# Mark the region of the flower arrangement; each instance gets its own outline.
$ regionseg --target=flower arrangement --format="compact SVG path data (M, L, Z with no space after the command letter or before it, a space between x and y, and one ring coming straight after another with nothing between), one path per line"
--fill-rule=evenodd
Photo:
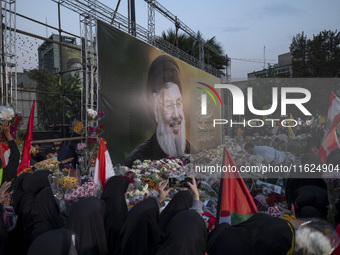
M76 119L73 123L73 131L78 134L79 134L83 131L84 127L84 125L82 124L83 123L77 120Z
M59 172L59 166L60 162L52 159L48 159L37 163L34 165L36 169L41 170L49 170L53 172Z
M87 123L84 124L78 120L74 120L73 125L73 131L78 134L82 135L86 140L77 144L77 153L81 155L78 162L81 166L83 174L88 174L90 167L87 160L95 156L96 156L99 146L99 141L98 136L102 134L104 130L105 126L97 123L105 116L104 112L99 110L87 109Z
M19 112L15 112L13 108L9 106L0 106L0 120L3 121L8 121L10 125L10 132L13 138L15 138L17 134L18 130L22 126L23 122L23 120L22 116ZM5 142L7 141L3 133L1 133L0 140L0 142Z
M62 177L57 181L59 185L61 185L63 189L72 189L79 185L79 182L77 178L68 176L63 176L65 177Z
M76 172L69 170L64 170L62 171L56 171L49 175L48 178L55 198L61 212L63 212L67 215L69 213L70 205L75 202L84 197L100 197L102 191L101 187L94 183L93 179L86 176L80 177L78 169ZM67 176L64 175L67 174Z
M10 107L1 106L0 109L0 119L3 121L10 121L14 118L15 114L13 109L14 108Z
M26 168L18 174L17 173L17 177L24 173L33 173L35 169L36 168L30 167L28 168Z
M81 198L86 197L100 197L101 193L101 187L94 183L93 179L90 177L86 182L81 185L79 185L79 184L73 187L69 192L65 193L64 198L68 203L73 203L77 201Z

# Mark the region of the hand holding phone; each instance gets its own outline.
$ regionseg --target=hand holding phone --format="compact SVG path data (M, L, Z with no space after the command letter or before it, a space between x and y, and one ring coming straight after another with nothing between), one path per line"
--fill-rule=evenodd
M182 179L178 177L170 177L168 181L169 183L169 187L172 188L190 188L188 184L188 182L192 183L192 179L188 177L187 177L183 179Z
M187 183L191 190L193 194L193 200L199 200L199 193L196 182L195 178L193 176L189 176L189 177L191 180L191 182L187 182Z
M164 180L157 184L158 191L159 189L159 194L158 198L160 203L162 203L166 198L169 193L172 189L169 189L165 190L166 186L167 186L168 182L167 180Z

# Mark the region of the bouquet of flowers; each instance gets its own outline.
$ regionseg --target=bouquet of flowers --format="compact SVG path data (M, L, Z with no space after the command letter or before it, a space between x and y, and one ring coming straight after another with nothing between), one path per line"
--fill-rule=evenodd
M64 212L67 216L70 209L70 205L76 202L81 198L86 197L101 197L102 188L94 183L93 179L86 176L81 177L78 168L75 172L71 168L68 172L67 169L63 169L63 171L57 171L52 174L50 174L48 178L55 198L61 212Z
M59 172L59 166L60 162L52 159L46 159L48 160L41 161L35 164L34 166L36 169L37 170L49 170L53 172Z
M87 137L85 141L78 143L77 148L77 153L81 155L79 158L79 164L81 165L83 174L88 174L89 170L89 165L86 159L91 159L96 155L99 148L99 141L98 136L102 134L105 128L106 127L102 124L97 123L105 116L104 112L99 110L87 109L87 122L84 124L78 120L74 120L73 125L73 131L78 134L82 135L83 137Z
M9 106L0 106L0 121L8 121L10 124L10 132L13 138L15 138L17 134L18 129L22 126L23 122L23 120L22 116L19 112L15 112L13 108ZM1 133L0 140L0 142L6 142L7 140L5 138L4 134Z

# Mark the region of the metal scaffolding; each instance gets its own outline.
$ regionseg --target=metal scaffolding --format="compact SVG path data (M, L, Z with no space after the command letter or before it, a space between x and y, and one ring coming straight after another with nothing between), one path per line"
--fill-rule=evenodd
M16 58L17 60L16 51L16 0L1 0L1 6L0 19L2 24L1 29L0 37L1 65L0 72L1 100L1 104L6 105L10 104L16 107L17 101L17 71Z
M145 0L148 4L148 30L135 23L135 33L133 34L136 38L153 45L170 54L186 62L191 65L201 69L218 77L223 77L225 74L220 70L214 68L210 65L204 63L204 46L218 55L218 51L201 38L197 38L196 32L194 32L180 20L155 0ZM82 42L84 85L83 106L96 109L98 100L97 75L96 44L95 32L96 30L96 20L98 19L110 24L122 31L130 33L129 19L97 0L51 0L62 6L74 11L80 15L80 26ZM0 70L1 102L2 105L11 104L16 107L17 99L17 86L16 43L16 0L1 0L1 7L0 18L3 24L1 30L0 36L1 66ZM164 40L160 37L155 35L155 8L159 11L166 17L173 22L175 22L176 26L195 38L199 43L199 60Z
M97 76L97 65L96 42L96 12L92 13L88 13L85 17L85 15L80 15L80 32L82 45L83 71L83 100L85 108L89 108L97 110L98 95Z
M148 42L152 45L154 45L155 31L155 9L152 4L154 0L148 0Z
M227 60L226 56L222 55L216 48L207 42L206 42L195 32L190 28L176 16L155 0L143 0L148 3L149 7L147 8L151 9L152 7L158 11L164 16L168 19L175 24L177 30L179 28L181 29L186 33L197 40L199 43L199 61L200 63L199 68L215 75L219 74L216 76L221 77L225 75L219 70L213 70L214 68L208 65L206 69L206 65L204 62L204 48L206 48L217 55L221 57L227 61ZM150 22L150 14L149 16L149 24ZM153 19L153 23L155 23L154 21ZM154 30L154 26L152 29Z

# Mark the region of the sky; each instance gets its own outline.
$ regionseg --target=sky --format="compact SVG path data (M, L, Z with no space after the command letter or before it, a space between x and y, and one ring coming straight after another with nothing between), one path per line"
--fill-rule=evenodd
M212 0L208 1L198 0L158 0L158 2L175 15L183 22L194 31L200 31L205 39L215 36L217 41L221 43L224 54L228 54L231 59L231 74L232 80L247 78L247 73L262 70L265 64L274 64L278 62L278 55L288 52L292 37L303 31L309 39L323 30L340 30L340 0L334 0L293 0L280 1L276 0ZM51 0L16 0L17 13L21 14L56 27L58 26L58 8L56 3ZM18 40L21 45L18 49L18 59L19 67L28 69L36 67L37 63L36 48L43 41L18 34ZM67 9L61 7L61 24L63 30L80 35L79 15ZM43 36L50 35L53 31L42 26L18 17L17 22L17 29L23 30ZM136 22L147 29L148 14L147 4L144 0L136 0ZM175 27L170 21L156 11L156 35L161 35L162 32ZM118 9L119 13L127 17L127 0L122 0ZM102 0L101 2L111 8L115 10L118 0Z

